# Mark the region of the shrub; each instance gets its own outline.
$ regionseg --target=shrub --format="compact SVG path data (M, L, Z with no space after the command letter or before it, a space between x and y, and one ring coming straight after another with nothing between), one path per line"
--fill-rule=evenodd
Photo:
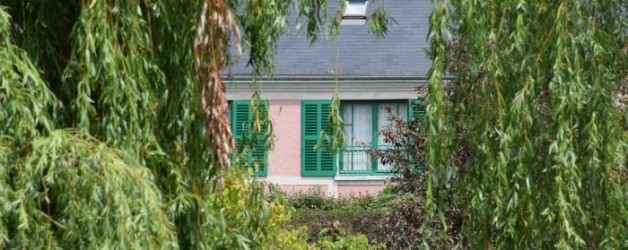
M335 197L329 197L323 194L318 187L310 190L306 192L300 191L294 194L288 196L288 203L296 209L309 209L322 210L345 209L383 209L392 206L397 202L399 197L396 193L397 187L390 185L388 186L379 194L375 196L369 194L365 195L354 195L347 197L333 198Z
M298 191L297 193L290 195L288 200L290 205L296 209L315 209L328 210L333 209L338 207L338 201L332 197L328 197L323 193L319 187L317 187L306 191L308 192Z
M361 234L348 234L341 225L340 221L334 221L331 227L327 227L322 229L319 234L319 239L316 245L321 248L326 249L368 249L366 250L375 249L385 249L385 245L381 244L377 244L374 240L371 244L368 239L365 235Z
M363 234L370 239L377 239L377 235L383 233L381 229L386 214L385 210L355 210L347 209L321 210L299 209L295 214L292 220L292 224L296 227L307 226L308 242L317 242L320 236L319 233L322 229L326 228L333 227L332 221L338 221L344 226L347 233L350 234Z
M280 249L308 249L306 241L307 235L305 227L294 227L289 224L294 209L289 206L283 195L270 188L270 194L265 193L265 184L250 178L252 170L245 172L240 168L232 168L225 177L224 186L220 193L211 196L208 208L214 216L210 221L210 226L205 227L204 237L210 237L209 246L213 249L247 248Z
M464 177L463 166L467 164L469 152L465 143L461 143L456 149L452 170L449 174L447 187L432 191L432 204L442 210L443 214L442 218L431 216L428 221L424 221L425 208L428 197L428 185L429 173L423 170L426 165L427 154L425 149L426 135L424 131L424 118L418 117L412 118L407 122L389 112L389 119L392 123L378 132L385 142L395 146L383 149L372 149L371 155L379 159L380 163L392 165L392 171L397 174L393 180L396 185L392 185L379 195L381 200L387 195L397 197L402 194L403 199L396 199L388 206L390 207L382 233L376 236L384 235L384 238L378 238L379 242L384 242L390 249L415 249L421 246L440 249L453 247L460 239L459 232L463 219L453 200L453 194L458 183L455 181ZM464 142L460 128L455 129L459 139ZM419 104L411 108L418 110L424 109ZM425 243L422 239L428 239ZM447 230L443 231L445 225Z

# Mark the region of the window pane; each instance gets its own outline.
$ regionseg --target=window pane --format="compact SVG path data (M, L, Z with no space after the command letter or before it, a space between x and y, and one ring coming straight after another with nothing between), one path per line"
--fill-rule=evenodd
M353 111L353 105L348 104L350 105L343 105L343 119L345 138L345 146L351 146L352 141L351 138L353 138L352 128L353 122L352 123Z
M347 1L347 4L345 10L345 16L365 16L366 14L366 5L367 5L365 0L349 0L351 1Z
M372 120L372 104L345 104L343 110L343 119L345 124L344 128L346 139L345 146L346 144L343 160L344 163L343 170L370 170L371 163L371 159L368 153L368 149L372 142L372 135L373 131Z
M370 145L372 142L373 122L372 119L372 104L354 104L353 107L353 145L366 143Z
M402 118L405 121L407 121L408 115L408 104L406 103L402 103L398 104L398 112L397 116Z
M389 120L391 114L398 118L402 118L403 120L407 120L408 104L406 103L383 103L378 105L378 132L387 127L392 125L394 130L394 122ZM384 136L378 136L378 148L382 149L390 146L389 143L384 143ZM392 166L390 165L383 165L378 160L378 170L390 170Z
M395 116L404 120L407 120L408 107L407 103L384 103L377 105L379 106L378 115L378 132L389 125L393 125L393 122L389 120L391 114ZM381 135L378 139L378 145L385 145L383 138ZM390 111L390 115L389 113L388 109Z

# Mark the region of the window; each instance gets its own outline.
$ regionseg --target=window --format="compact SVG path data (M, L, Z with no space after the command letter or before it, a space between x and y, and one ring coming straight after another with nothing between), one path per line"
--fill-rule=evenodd
M335 176L336 172L336 162L335 158L328 150L324 151L315 147L318 141L319 136L321 132L326 126L327 119L330 113L329 100L304 100L302 104L302 120L301 159L301 172L302 176Z
M341 21L341 25L365 25L367 18L367 11L368 1L364 0L346 0L345 10Z
M385 173L390 171L392 166L381 164L377 159L372 158L369 154L370 147L383 148L390 146L385 143L382 137L377 136L379 130L393 123L388 120L388 110L397 117L407 120L408 114L408 102L400 101L383 101L381 102L343 102L342 107L344 126L344 130L346 138L344 152L342 153L340 174L368 174Z
M424 119L424 112L421 108L418 99L410 102L404 100L394 101L343 101L341 109L343 120L343 127L345 135L345 147L338 157L334 156L328 151L322 151L316 147L321 131L325 129L330 110L330 100L304 100L302 104L301 170L302 176L335 176L337 172L341 175L384 175L389 174L392 166L382 164L368 153L372 147L383 148L392 146L385 143L383 138L377 136L379 131L394 122L388 120L388 111L396 116L405 120L409 117Z
M231 104L231 113L229 114L231 117L231 124L233 136L237 143L237 157L241 154L244 148L244 144L251 140L250 125L252 122L253 116L250 107L250 100L234 100ZM254 173L255 176L266 176L268 167L267 160L267 153L264 149L263 138L256 138L260 141L246 156L247 166L250 168L254 168L257 164L258 169ZM268 108L268 103L264 103L263 107Z

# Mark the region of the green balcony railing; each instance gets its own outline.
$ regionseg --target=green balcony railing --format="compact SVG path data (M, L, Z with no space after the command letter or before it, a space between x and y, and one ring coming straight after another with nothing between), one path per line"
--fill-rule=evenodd
M342 156L340 162L339 175L344 176L385 176L392 175L389 166L384 166L378 163L377 159L374 158L369 154L370 148L366 147L352 146L347 146L341 154Z

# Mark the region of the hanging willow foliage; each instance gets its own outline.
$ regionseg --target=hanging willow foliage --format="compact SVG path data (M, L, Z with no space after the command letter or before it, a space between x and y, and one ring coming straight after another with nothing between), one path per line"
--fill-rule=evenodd
M12 43L10 36L10 29L9 16L4 9L0 9L0 74L2 77L0 80L0 100L2 104L0 107L0 131L1 139L9 142L16 147L20 147L27 143L34 138L48 132L55 127L50 112L56 104L56 98L47 87L36 68L31 62L24 51Z
M456 190L457 205L465 216L463 245L472 249L583 248L619 249L628 247L627 191L625 126L626 113L613 106L613 97L628 74L625 1L494 1L435 1L436 6L430 18L431 56L434 62L430 75L428 112L429 118L428 159L431 178L428 186L434 194L445 186L453 173L463 174ZM460 139L469 147L473 159L465 166L454 167L452 145L458 145ZM446 94L442 83L447 71L455 77L454 88L450 97ZM452 132L456 126L462 128L464 136L454 137ZM441 214L440 209L432 209L432 217Z
M200 87L202 108L204 113L207 132L211 150L216 161L216 165L219 170L225 170L231 166L231 153L236 145L227 118L227 103L225 95L226 87L219 72L225 68L225 57L223 53L226 48L224 41L228 41L232 35L235 39L235 46L240 54L239 29L227 1L218 0L216 1L204 0L197 30L197 35L194 46L195 70ZM219 187L223 180L218 176Z
M251 1L123 0L25 1L0 0L0 27L0 248L75 248L192 248L257 247L287 249L304 248L302 234L279 226L290 219L279 198L268 199L260 183L248 182L245 174L224 170L229 166L233 144L226 118L225 90L220 75L224 67L236 61L232 48L242 40L256 79L273 71L272 53L281 34L287 31L288 7L293 6L301 10L317 10L299 12L309 27L324 25L320 15L326 12L326 1ZM261 122L256 131L267 149L272 147L272 126L259 91L254 97L255 120ZM217 189L218 176L224 177L222 189ZM318 28L316 33L307 33L311 40L317 36Z
M153 131L156 121L157 99L156 101L155 85L163 84L163 76L159 68L155 65L150 47L150 37L139 31L149 29L143 17L145 14L140 7L140 0L126 1L86 1L81 1L82 9L71 35L72 52L64 74L64 82L74 93L72 107L76 117L74 126L97 137L110 145L123 148L137 159L144 160L160 152Z
M0 119L3 123L0 135L0 247L19 248L26 246L37 246L41 248L70 248L74 246L97 247L118 246L130 248L149 246L155 248L176 246L171 225L161 207L161 198L148 170L136 164L124 162L124 154L80 133L70 133L60 130L55 130L51 115L56 105L56 100L22 50L13 45L9 38L9 19L6 12L0 8L0 55L2 78L0 89Z
M12 201L8 207L6 225L10 226L8 248L31 245L38 246L69 248L80 246L88 248L162 248L166 249L176 247L176 239L172 226L163 209L159 192L153 181L149 170L137 164L126 163L124 153L98 142L84 134L60 130L52 132L50 136L37 138L32 143L31 153L25 162L15 162L11 164L13 173L11 177L14 190L11 194Z

